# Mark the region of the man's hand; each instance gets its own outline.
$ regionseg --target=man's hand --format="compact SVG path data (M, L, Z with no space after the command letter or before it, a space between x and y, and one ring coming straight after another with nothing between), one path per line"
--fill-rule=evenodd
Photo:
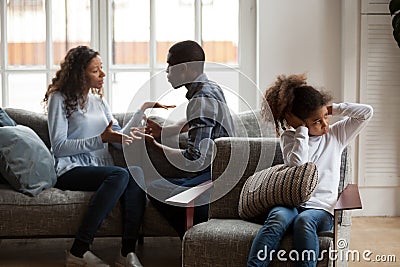
M160 140L161 138L161 136L162 126L160 125L156 122L150 119L146 119L146 123L147 123L145 130L145 133L152 136L153 137L157 140Z
M103 143L118 143L123 144L121 143L127 144L131 144L134 139L131 137L122 133L114 131L112 129L113 122L111 120L108 126L107 126L101 135L101 140L102 138Z
M285 117L286 123L290 126L296 129L300 126L306 126L306 123L302 120L293 114L291 113L287 113Z

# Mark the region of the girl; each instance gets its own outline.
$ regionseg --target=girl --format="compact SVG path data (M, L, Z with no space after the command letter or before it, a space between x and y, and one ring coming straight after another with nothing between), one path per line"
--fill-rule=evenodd
M90 245L93 241L95 233L109 212L116 206L117 202L121 199L123 210L123 222L122 245L120 256L117 262L120 266L142 266L135 253L135 247L146 201L145 193L137 183L145 184L141 168L133 166L126 169L115 166L108 150L108 142L120 147L122 142L130 143L137 137L128 135L131 126L137 126L142 119L145 109L153 107L169 108L173 106L166 106L153 102L146 102L134 115L128 124L122 130L112 115L108 105L103 98L103 83L105 75L99 53L85 46L79 46L69 51L48 88L44 98L44 102L48 110L48 124L51 146L55 161L55 167L58 178L55 186L63 190L95 191L71 248L66 257L66 266L109 266L90 251Z
M268 120L273 120L276 126L277 136L283 130L280 141L283 154L284 164L291 166L298 166L308 162L314 162L318 168L319 178L318 183L310 199L299 207L276 206L269 211L267 218L253 241L248 260L248 266L267 266L272 259L268 257L260 258L260 251L264 251L266 247L269 252L273 250L278 251L281 239L288 229L293 229L293 246L299 256L296 266L316 266L319 252L318 232L331 230L333 226L333 216L334 206L337 200L340 175L340 160L343 149L357 136L371 118L373 113L372 107L368 105L346 103L327 105L331 98L328 94L317 90L307 84L305 75L280 75L274 85L265 92L265 99L262 105L262 115ZM347 117L329 126L329 115L338 115ZM305 250L309 253L301 253Z

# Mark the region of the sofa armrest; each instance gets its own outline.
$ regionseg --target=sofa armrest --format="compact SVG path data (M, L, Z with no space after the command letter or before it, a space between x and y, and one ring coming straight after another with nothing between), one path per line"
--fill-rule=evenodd
M342 191L334 208L334 238L333 242L334 246L334 250L337 252L339 239L338 238L339 228L339 224L338 217L341 216L341 212L346 211L344 210L361 209L362 207L362 203L360 197L358 186L357 184L348 184L344 190ZM334 262L334 267L336 264L336 262Z
M178 194L167 199L166 202L168 202L174 204L178 204L182 205L187 206L191 205L194 201L206 191L211 188L213 184L210 180L199 185L186 190Z
M193 187L178 194L167 199L166 200L167 203L176 204L186 207L186 220L185 224L186 226L186 230L190 229L193 225L194 213L194 201L213 186L213 184L211 181L207 181L197 186Z
M335 209L335 211L343 210L360 209L362 208L362 205L359 193L358 185L356 184L348 184L347 186L342 192L339 197L334 209Z

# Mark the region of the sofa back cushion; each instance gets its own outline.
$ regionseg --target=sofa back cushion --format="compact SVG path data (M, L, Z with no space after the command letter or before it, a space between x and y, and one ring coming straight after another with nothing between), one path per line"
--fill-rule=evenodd
M26 126L32 129L40 138L49 150L51 147L50 140L49 136L47 118L47 114L43 113L39 113L22 109L10 108L6 108L5 110L10 117L14 120L16 124ZM125 167L125 159L123 158L123 154L120 150L116 149L112 146L109 146L112 155L114 159L115 164L119 166ZM115 113L114 116L122 127L123 121L126 113Z
M226 218L239 219L238 207L239 199L242 188L247 178L256 172L275 165L283 163L282 155L278 138L218 138L215 143L217 148L217 153L212 166L212 177L214 184L211 195L210 214L210 218Z
M265 120L262 118L259 110L251 111L246 111L236 114L232 114L233 121L235 129L236 135L238 137L251 137L249 138L266 137L272 138L276 137L276 133L274 123L265 123Z
M28 127L35 131L36 133L41 139L49 150L51 146L48 129L47 118L47 114L43 113L39 113L22 109L10 108L6 108L5 110L10 117L19 125L23 125ZM121 126L124 118L124 114L122 113L113 114Z

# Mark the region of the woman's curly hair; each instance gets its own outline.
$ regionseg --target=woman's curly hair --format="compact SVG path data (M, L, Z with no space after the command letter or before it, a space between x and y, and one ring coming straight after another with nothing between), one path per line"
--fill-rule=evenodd
M261 107L261 114L266 121L274 121L277 135L278 137L280 134L280 130L286 130L285 116L289 113L291 113L299 118L303 120L309 118L312 113L323 106L327 105L332 99L331 95L325 92L320 91L307 84L307 78L305 74L301 74L299 75L279 75L273 85L266 90Z
M64 106L67 118L70 117L73 112L77 111L79 106L83 110L85 110L87 101L87 84L85 72L90 61L100 53L86 46L78 46L69 50L60 66L61 68L57 71L55 76L52 80L52 83L48 86L43 102L45 106L45 110L47 111L49 97L52 93L59 92L65 97ZM103 96L103 89L90 88L93 93Z

